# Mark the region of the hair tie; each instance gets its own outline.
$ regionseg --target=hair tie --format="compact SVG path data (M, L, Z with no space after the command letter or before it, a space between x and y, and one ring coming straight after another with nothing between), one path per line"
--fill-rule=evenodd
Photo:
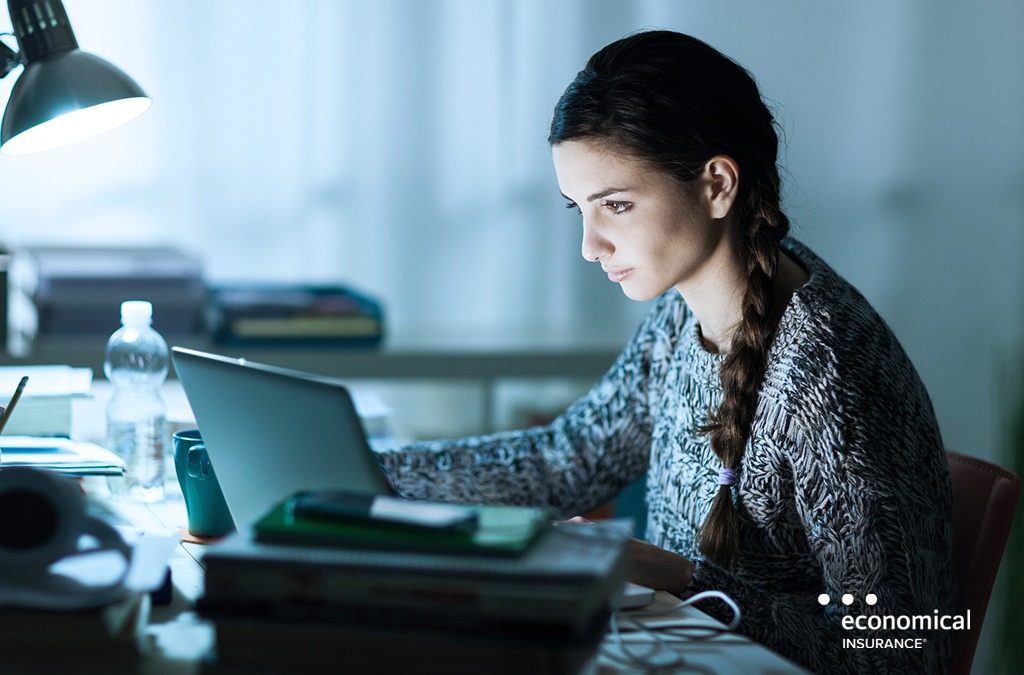
M719 471L719 486L730 486L735 484L737 475L734 468L723 467Z

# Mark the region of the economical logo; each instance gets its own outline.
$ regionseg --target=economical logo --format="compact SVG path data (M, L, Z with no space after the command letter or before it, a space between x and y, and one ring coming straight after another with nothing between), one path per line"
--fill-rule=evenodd
M920 637L920 633L932 631L971 630L971 613L968 609L965 615L943 614L936 608L931 614L907 615L865 614L856 615L850 614L844 615L840 623L846 631L869 631L877 634L871 637L859 637L843 638L843 647L859 649L881 648L888 649L921 649L927 642L927 638ZM875 593L868 593L864 598L864 604L873 607L879 602ZM840 601L847 606L853 605L855 598L848 593L841 596ZM828 605L833 599L827 594L820 594L817 601L823 606ZM878 632L889 632L894 634L881 636ZM911 632L910 636L905 634Z

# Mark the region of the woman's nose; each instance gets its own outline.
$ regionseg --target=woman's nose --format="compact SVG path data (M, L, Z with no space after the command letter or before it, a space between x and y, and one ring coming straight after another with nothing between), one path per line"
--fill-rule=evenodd
M593 224L584 218L583 226L582 255L586 261L596 262L608 256L613 250L611 243L597 231Z

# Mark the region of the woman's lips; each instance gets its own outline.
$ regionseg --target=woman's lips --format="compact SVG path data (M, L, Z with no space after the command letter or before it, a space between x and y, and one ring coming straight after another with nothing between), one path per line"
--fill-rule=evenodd
M610 281L615 283L619 283L625 279L633 271L630 269L606 268L601 268L607 275Z

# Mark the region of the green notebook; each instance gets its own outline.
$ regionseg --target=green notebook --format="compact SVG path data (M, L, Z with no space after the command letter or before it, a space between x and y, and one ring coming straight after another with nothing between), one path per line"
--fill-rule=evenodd
M485 555L516 556L526 551L542 532L550 527L552 512L547 508L511 506L473 506L477 513L476 526L469 530L438 530L410 527L396 527L390 523L378 524L371 522L344 522L303 517L294 515L291 497L277 504L254 524L254 537L259 542L339 547L431 552L474 553Z

